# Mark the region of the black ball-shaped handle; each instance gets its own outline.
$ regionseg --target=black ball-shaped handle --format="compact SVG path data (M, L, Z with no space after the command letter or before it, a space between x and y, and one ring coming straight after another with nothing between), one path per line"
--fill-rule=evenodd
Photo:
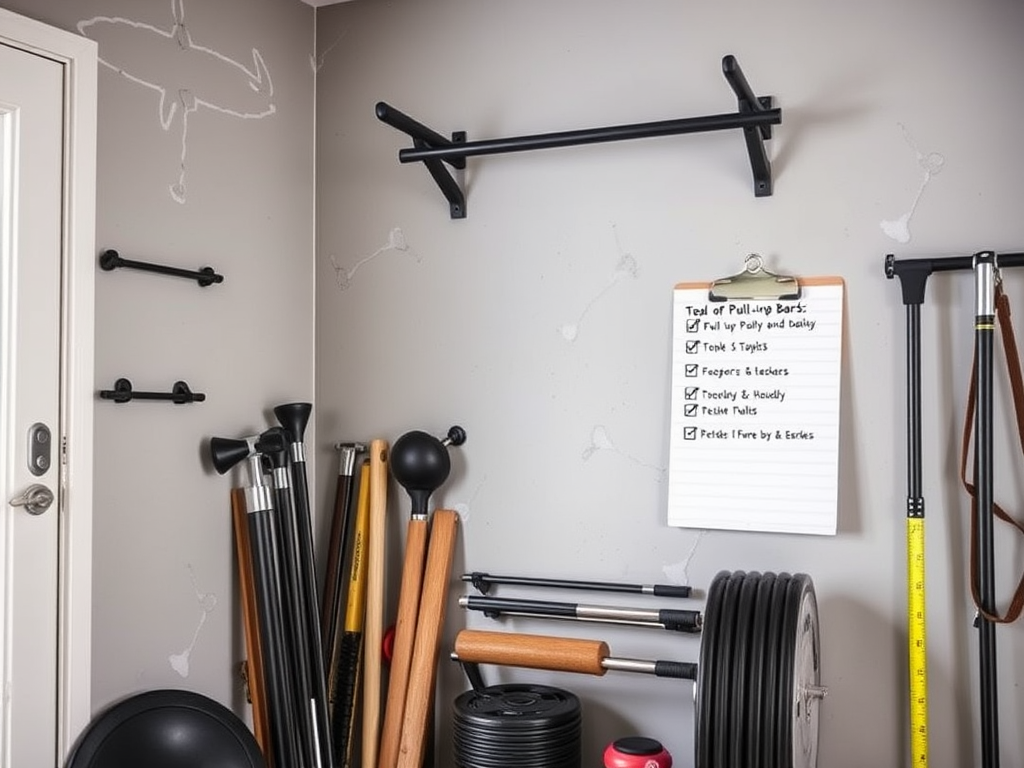
M396 440L391 448L389 462L391 472L397 482L405 488L412 501L412 515L417 516L426 516L430 495L445 482L450 472L451 465L446 442L422 431L415 430L406 433ZM449 442L457 445L464 441L465 435L461 428L453 427L449 432ZM453 435L454 429L459 431Z

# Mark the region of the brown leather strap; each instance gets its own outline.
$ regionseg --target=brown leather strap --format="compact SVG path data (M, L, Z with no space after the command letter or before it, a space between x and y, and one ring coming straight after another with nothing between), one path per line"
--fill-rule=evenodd
M1019 581L1006 613L1002 615L990 613L983 608L979 596L976 556L978 535L977 531L978 515L976 493L976 464L972 483L967 480L967 467L974 422L976 391L977 348L975 347L968 393L961 453L961 480L971 500L970 567L970 582L972 597L981 615L990 621L998 623L1010 623L1016 620L1024 609L1024 573ZM1020 443L1024 455L1024 384L1022 380L1020 359L1011 323L1009 303L999 284L995 293L996 301L997 321L1003 343ZM1012 525L1024 535L1024 525L1005 511L1000 505L993 503L993 513L1001 520Z

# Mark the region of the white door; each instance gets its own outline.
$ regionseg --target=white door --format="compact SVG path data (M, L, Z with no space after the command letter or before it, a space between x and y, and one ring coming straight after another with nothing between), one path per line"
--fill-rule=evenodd
M5 508L1 533L6 641L3 657L4 718L3 722L4 766L48 766L56 764L58 633L58 530L61 462L53 447L60 432L60 349L61 223L63 66L53 60L0 45L0 204L0 250L2 254L0 340L3 351L0 390L2 394L3 475L7 498L14 501Z
M78 458L91 453L91 407L92 310L92 284L82 276L95 268L94 246L82 252L94 230L95 108L83 141L78 79L84 74L77 57L88 49L70 35L4 11L0 16L0 493L0 601L0 766L46 768L59 765L88 716L88 647L88 572L87 530L91 525L91 464ZM84 205L74 202L84 183L88 199ZM92 99L95 104L95 70L92 66Z

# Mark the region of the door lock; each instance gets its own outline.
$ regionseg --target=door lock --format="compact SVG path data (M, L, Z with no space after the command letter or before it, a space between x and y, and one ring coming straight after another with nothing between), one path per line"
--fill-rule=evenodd
M31 484L22 495L14 498L9 501L10 506L19 506L24 507L26 511L33 515L40 515L47 511L53 502L54 498L52 491L45 486L38 484Z
M28 469L34 476L42 476L51 466L51 432L45 424L37 422L29 428L28 437Z

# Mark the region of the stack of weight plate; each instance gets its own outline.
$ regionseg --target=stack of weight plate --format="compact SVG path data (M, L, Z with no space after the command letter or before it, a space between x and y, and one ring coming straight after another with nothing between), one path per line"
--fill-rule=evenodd
M713 580L707 592L696 689L695 732L696 768L812 768L816 764L820 678L818 616L813 584L806 574L735 572L721 571Z
M455 699L453 717L454 763L460 768L580 768L582 719L579 699L572 693L556 688L537 685L505 684L465 692Z

